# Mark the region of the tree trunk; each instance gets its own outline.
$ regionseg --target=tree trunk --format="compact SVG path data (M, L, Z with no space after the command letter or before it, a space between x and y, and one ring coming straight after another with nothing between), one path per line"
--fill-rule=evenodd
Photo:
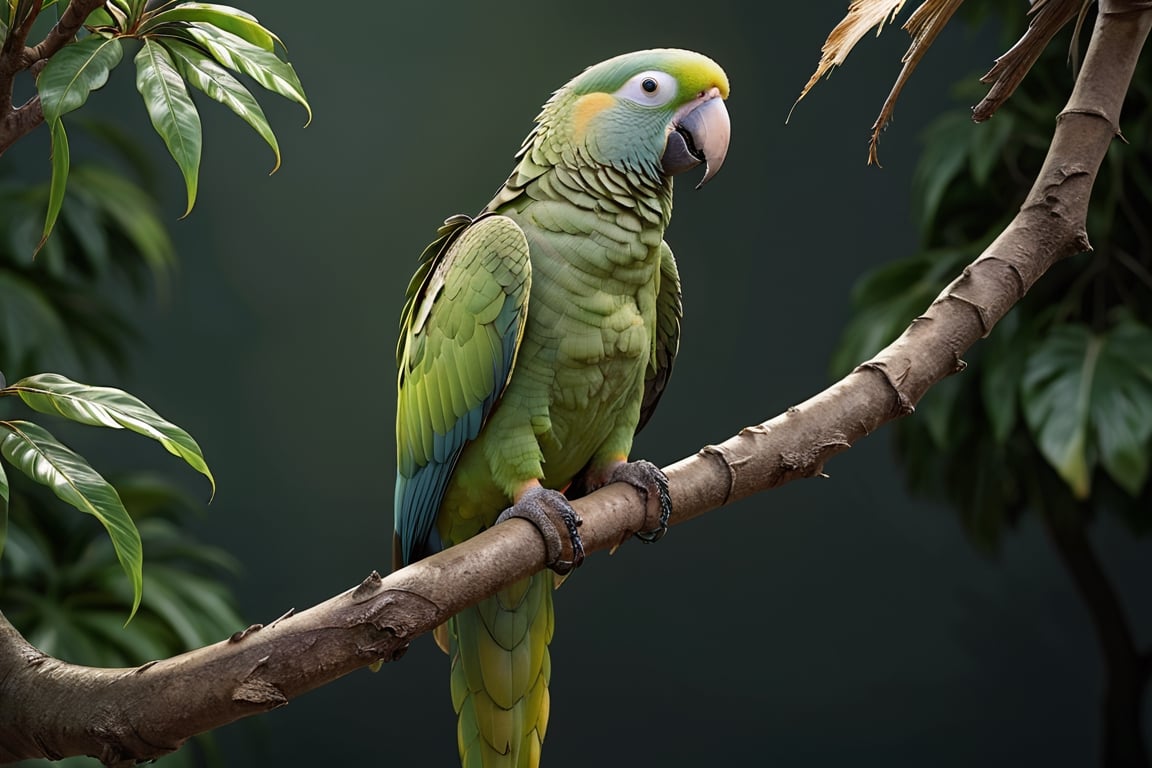
M1085 523L1091 511L1084 509L1075 522L1056 521L1044 514L1047 530L1089 613L1097 636L1104 667L1104 686L1101 709L1102 719L1100 752L1102 768L1152 768L1143 736L1142 719L1144 695L1149 681L1149 653L1142 654L1136 646L1125 610L1091 545Z

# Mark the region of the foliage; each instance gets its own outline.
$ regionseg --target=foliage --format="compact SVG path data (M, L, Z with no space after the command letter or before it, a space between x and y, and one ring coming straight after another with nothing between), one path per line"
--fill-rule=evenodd
M73 171L74 181L66 197L61 231L35 259L36 232L28 224L52 191L44 186L25 187L10 181L0 183L0 341L0 370L13 374L50 366L73 370L102 362L123 365L134 332L121 296L107 295L119 278L141 293L153 278L163 278L174 259L173 249L150 194L131 178L107 165L83 164ZM129 615L140 601L142 556L138 531L115 488L78 455L40 425L8 417L10 407L0 413L0 457L52 489L59 498L102 521L135 593ZM128 429L150 436L207 475L202 455L188 434L158 416L137 399L117 390L85 387L58 375L39 375L8 384L0 380L0 403L6 396L21 399L28 407L81 423ZM144 165L114 130L102 125L88 125L116 161L137 169L136 176L147 176ZM8 505L11 495L9 474L0 465L0 555L4 550ZM10 172L6 166L0 169L0 180Z
M92 468L84 458L67 447L40 425L22 420L0 420L0 456L29 477L52 490L59 499L97 518L107 530L119 560L133 585L134 597L130 616L139 608L142 589L142 547L138 531L114 487ZM0 390L0 397L17 396L32 410L57 415L78 423L119 429L125 428L156 440L170 452L182 458L194 468L212 479L199 447L185 431L165 420L138 399L120 390L79 384L57 374L42 374L20 380ZM5 472L0 467L0 548L4 544L9 496L9 487Z
M258 102L233 72L247 76L264 88L299 103L312 116L301 84L291 64L281 57L283 43L248 13L228 6L198 2L162 3L150 8L144 0L111 0L88 16L85 35L51 57L37 79L39 97L52 139L52 176L48 206L40 243L44 244L54 227L69 176L70 152L62 117L85 104L91 92L106 84L111 71L123 61L125 39L140 44L134 59L137 85L151 121L180 170L186 186L186 214L191 211L196 199L201 151L201 127L199 113L188 90L189 85L226 106L249 124L269 145L275 156L274 172L281 164L278 142Z
M1114 142L1098 177L1087 226L1095 248L1055 267L972 354L967 371L935 387L918 406L915 415L897 424L896 443L913 489L954 505L974 541L986 551L994 550L1005 529L1027 511L1059 519L1105 512L1119 515L1135 533L1152 528L1152 482L1148 481L1152 446L1152 234L1145 212L1152 203L1152 123L1148 110L1152 89L1148 62L1141 61L1125 105L1124 128L1128 143ZM853 295L856 316L833 361L839 374L895 337L956 273L979 254L1019 206L1039 168L1051 134L1053 104L1063 104L1072 82L1066 43L1050 45L1033 68L1026 83L989 123L973 126L963 112L943 116L928 129L913 191L923 253L882 267L861 280ZM959 95L969 103L975 94L970 88Z
M135 597L123 577L110 539L93 535L83 519L50 502L43 488L25 482L19 501L12 504L13 530L0 569L0 591L7 615L36 647L54 656L98 666L129 666L214 642L243 626L219 577L235 573L238 564L220 549L191 542L181 523L201 506L159 478L134 473L113 478L121 498L130 510L147 546L144 596L131 632L123 631L123 618Z
M102 87L123 58L124 40L137 40L136 83L152 123L179 167L185 183L188 213L195 202L201 150L201 123L187 83L235 111L270 145L279 167L278 143L257 101L229 69L311 110L294 69L279 53L284 44L251 15L230 6L192 2L149 4L144 0L108 0L89 14L82 34L49 57L37 75L38 100L52 141L52 175L45 200L47 213L39 240L32 251L21 250L26 196L20 188L5 191L17 202L7 220L15 263L46 245L68 197L68 176L80 175L81 203L65 215L77 250L98 267L109 260L105 229L127 236L146 262L167 261L171 250L162 227L155 226L154 207L114 174L71 173L71 152L63 118L84 105L92 92ZM114 488L81 458L39 425L21 420L0 420L0 454L14 467L53 490L58 498L100 519L109 533L118 558L134 586L133 615L141 601L142 557L139 533ZM127 429L151 437L212 480L199 448L189 435L123 391L77 384L59 375L39 375L6 386L0 380L0 396L18 396L28 407L89 425ZM70 337L74 329L36 284L0 269L0 292L13 295L0 319L0 336L5 337L0 370L18 369L49 339L59 340L65 357L83 347ZM0 28L6 60L16 31L27 29L47 4L39 0L11 1ZM117 348L128 326L112 311L106 317L94 312L98 332L109 348ZM0 548L5 542L10 491L7 473L0 467ZM67 282L59 259L50 259L49 276ZM84 196L85 186L97 190Z
M44 651L75 662L94 665L130 665L168 656L214 641L242 626L230 594L219 578L236 570L231 558L198 542L183 529L184 522L198 506L163 480L137 475L110 478L109 484L129 518L121 523L137 532L143 555L142 594L125 581L113 537L97 537L89 520L64 508L49 489L0 468L8 486L12 522L0 562L0 602L7 617ZM0 369L18 375L47 367L75 371L126 366L135 334L130 313L157 281L164 282L174 262L174 250L147 184L150 177L148 162L114 128L98 123L82 123L87 135L97 138L109 164L82 164L73 169L58 230L34 260L32 256L38 234L33 224L49 195L48 185L23 186L11 181L12 165L0 164ZM59 412L58 406L37 391L63 389L62 407L76 409L79 420L117 418L100 402L111 394L113 410L130 413L139 401L129 397L119 409L120 396L97 388L72 399L62 376L28 376L9 387L0 377L0 386L13 397L0 398L0 417L8 418L14 401L30 397L44 411ZM211 739L199 737L196 748L165 758L165 764L193 764L197 754L213 750ZM122 626L139 594L143 596L130 629ZM87 765L92 761L82 758L65 762ZM135 426L146 430L151 416ZM85 402L91 391L96 403Z
M11 163L0 164L0 369L12 378L47 369L74 371L104 365L123 367L135 336L131 315L133 294L139 298L157 281L163 283L175 261L174 250L149 187L148 163L122 135L103 123L79 122L107 159L100 163L85 162L73 168L56 233L33 258L39 234L35 221L41 216L50 195L49 186L21 184Z
M52 143L52 178L46 187L3 181L11 166L0 166L0 371L24 377L10 385L0 373L0 456L28 477L0 469L0 549L8 540L0 566L0 597L6 614L40 649L75 662L106 666L136 664L211 643L241 626L229 591L219 579L236 566L223 552L197 543L179 528L190 503L168 483L134 475L109 482L43 426L11 416L11 403L75 423L129 430L151 438L213 481L199 447L188 434L124 391L80 384L58 374L27 375L46 368L124 367L135 332L121 282L139 295L166 276L175 254L147 184L150 174L147 161L118 131L72 118L122 61L124 40L137 40L136 81L151 120L183 174L189 211L194 203L200 156L200 122L187 83L235 111L270 145L279 167L279 146L256 100L230 69L309 108L293 69L276 51L281 41L248 14L230 7L199 3L165 3L149 8L143 0L111 0L89 16L82 34L45 61L37 79L38 96ZM63 116L112 150L116 166L83 163L74 167ZM16 0L0 20L0 38L28 25L49 2ZM99 519L110 536L94 538L85 517L67 514L60 499ZM188 763L197 754L184 749L167 762ZM212 750L210 737L200 737L200 750ZM124 616L136 619L131 631L121 627ZM31 225L47 211L42 228ZM14 524L8 533L9 506Z
M174 489L170 483L146 474L111 477L126 508L131 512L145 546L144 597L130 628L123 628L123 619L133 604L133 592L124 578L109 538L93 536L87 521L56 504L45 488L29 482L13 483L12 531L4 557L0 562L0 600L5 614L35 646L49 654L78 663L108 667L131 666L216 642L244 625L234 608L234 600L221 578L235 573L239 566L225 551L196 542L186 531L186 521L202 507ZM194 739L195 749L184 748L161 761L166 766L197 765L199 755L211 756L215 746L210 736ZM89 758L72 758L52 765L92 766L97 762Z
M0 600L6 616L41 650L78 663L104 666L133 665L211 643L242 626L222 577L236 570L234 561L219 550L198 543L181 528L189 510L198 507L166 481L136 474L106 479L41 425L12 415L14 404L62 421L131 431L153 439L213 482L201 451L190 435L123 390L79 384L59 374L32 374L39 370L123 369L135 337L133 302L164 281L175 261L173 245L157 213L149 160L117 130L75 115L123 60L125 41L135 46L136 83L150 119L183 174L189 212L195 200L200 157L200 120L188 86L229 107L269 143L278 169L280 148L259 104L234 72L311 110L279 39L244 11L218 4L109 0L88 16L79 36L31 68L52 146L51 183L38 186L12 180L12 165L0 166L0 456L25 475L0 468ZM13 54L40 12L55 4L58 17L67 3L38 0L11 0L0 17L5 66L29 66ZM68 126L98 141L105 161L73 164ZM91 520L61 507L60 499L102 522L110 536L94 538ZM165 763L190 763L197 754L183 749ZM199 751L212 751L211 737L198 737ZM130 631L123 628L123 617L136 618Z

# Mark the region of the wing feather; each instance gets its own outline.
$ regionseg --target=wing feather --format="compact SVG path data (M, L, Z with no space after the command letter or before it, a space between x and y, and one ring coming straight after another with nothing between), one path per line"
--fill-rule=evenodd
M675 357L678 350L681 322L683 315L681 287L676 263L668 243L661 243L660 283L656 304L656 325L653 342L653 352L646 375L644 392L639 419L636 429L637 433L644 427L652 415L663 393L671 374Z
M422 257L420 267L410 283L402 318L398 357L397 451L398 469L395 495L396 565L403 565L439 549L435 520L461 450L477 437L512 374L527 312L531 273L526 236L510 218L488 214L473 220L461 215L448 219Z

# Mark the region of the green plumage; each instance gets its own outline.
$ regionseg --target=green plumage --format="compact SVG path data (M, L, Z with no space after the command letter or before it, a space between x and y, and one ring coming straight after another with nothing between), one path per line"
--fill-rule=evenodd
M680 298L675 262L662 236L671 214L672 184L660 164L674 121L687 109L728 92L723 72L706 57L685 51L659 50L625 55L593 67L553 94L520 152L512 175L476 220L454 216L427 250L412 282L401 325L397 419L396 556L403 564L476 535L530 488L598 487L629 454L634 433L650 416L670 372L679 336ZM537 766L548 718L549 642L553 632L552 579L546 572L524 580L449 621L453 704L459 715L458 738L464 767ZM665 91L649 94L647 79Z

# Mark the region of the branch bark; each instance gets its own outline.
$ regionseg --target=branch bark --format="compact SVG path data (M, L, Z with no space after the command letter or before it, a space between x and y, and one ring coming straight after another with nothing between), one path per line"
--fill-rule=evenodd
M468 541L382 578L373 572L361 585L303 612L239 632L227 641L132 669L92 669L60 662L32 648L0 614L0 700L22 704L0 707L0 761L91 753L110 766L158 757L179 747L190 736L275 707L373 661L399 659L412 639L501 588L546 566L544 543L532 524L515 518ZM802 478L820 475L825 462L892 419L909 414L930 386L965 367L961 355L992 328L1044 273L1060 259L1090 248L1084 228L1087 206L1098 168L1117 129L1120 109L1152 19L1143 2L1102 0L1086 59L1069 102L1059 116L1048 157L1018 215L980 257L963 271L895 342L828 389L788 411L666 468L674 507L671 524L681 523L735 500ZM587 552L613 548L645 526L645 505L633 489L617 483L573 503L585 522L581 530Z

